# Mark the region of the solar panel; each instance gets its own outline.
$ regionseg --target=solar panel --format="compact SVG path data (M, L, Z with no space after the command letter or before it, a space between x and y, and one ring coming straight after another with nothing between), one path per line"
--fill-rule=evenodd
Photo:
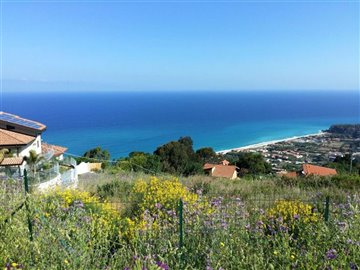
M7 122L24 126L36 129L39 129L43 127L43 126L33 121L28 120L21 118L19 118L13 115L3 113L1 114L0 115L0 120L6 121Z

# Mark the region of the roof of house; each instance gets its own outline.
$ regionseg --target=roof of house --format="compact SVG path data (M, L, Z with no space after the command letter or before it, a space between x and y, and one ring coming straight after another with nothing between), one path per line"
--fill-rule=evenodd
M68 148L56 145L54 145L42 142L42 153L44 154L49 152L52 151L54 152L54 156L59 156L63 154L67 151Z
M24 159L23 157L6 157L0 162L0 166L14 166L21 165L23 163Z
M328 168L314 165L308 164L303 164L303 173L306 175L317 175L321 176L336 175L337 173L335 169Z
M237 167L232 165L223 165L219 164L221 165L215 165L215 168L212 174L212 176L218 177L231 178L233 177L235 170L236 172Z
M283 176L291 178L293 178L297 177L297 172L293 171L289 172L288 172L284 174L283 175Z
M5 146L22 145L26 145L36 139L35 138L35 137L19 133L3 129L0 129L0 146Z
M42 131L46 129L46 127L44 124L31 120L23 118L17 115L12 114L1 111L0 112L0 122L3 122L9 124L21 126L31 129L39 131Z
M208 163L204 164L203 168L204 170L211 169L217 165L215 164L211 164Z

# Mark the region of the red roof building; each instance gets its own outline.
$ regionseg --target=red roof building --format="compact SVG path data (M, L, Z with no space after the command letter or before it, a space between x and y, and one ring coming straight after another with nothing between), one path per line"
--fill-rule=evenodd
M67 150L68 148L56 145L52 145L47 143L42 142L42 154L46 154L47 153L52 152L55 157L59 157L63 155Z
M224 165L224 161L222 161L221 164L212 164L206 163L203 167L204 171L211 176L215 177L219 177L232 179L236 179L237 177L237 169L239 168L233 165ZM229 164L228 160L226 164Z
M308 164L303 164L303 169L302 173L306 176L311 175L325 176L336 175L337 173L335 169L324 167Z

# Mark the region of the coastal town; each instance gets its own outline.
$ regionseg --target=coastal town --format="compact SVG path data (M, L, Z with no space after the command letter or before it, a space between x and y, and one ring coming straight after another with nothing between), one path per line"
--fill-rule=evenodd
M252 146L248 146L231 150L217 152L223 154L228 154L234 152L252 152L261 153L266 160L271 164L273 172L284 173L299 170L303 164L308 163L314 164L322 166L334 161L338 157L343 157L350 154L355 156L360 150L360 138L357 134L345 135L329 129L316 134L287 139L266 143L257 144Z

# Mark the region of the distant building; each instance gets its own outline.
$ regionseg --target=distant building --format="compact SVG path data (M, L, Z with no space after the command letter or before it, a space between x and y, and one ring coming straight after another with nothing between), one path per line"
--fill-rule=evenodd
M303 164L303 167L302 174L306 176L312 175L325 176L336 175L337 173L335 169L319 166L308 164Z
M292 171L294 172L288 172L281 175L283 175L287 177L292 178L299 176L308 176L312 175L323 176L327 176L336 175L337 173L335 169L325 167L309 164L303 164L303 167L301 171L296 171L298 172Z
M26 119L16 115L0 111L0 150L6 149L10 152L1 156L0 165L0 169L4 169L12 174L16 172L21 176L26 164L25 157L29 156L31 150L38 154L42 154L54 151L48 155L49 159L53 155L61 158L63 153L66 151L66 148L58 146L53 146L43 143L42 142L41 137L42 133L46 130L46 126L43 124L32 120Z
M67 148L62 146L54 145L42 142L42 154L47 155L45 154L49 154L55 157L59 160L63 160L63 156L66 151L67 151Z
M225 160L224 160L219 164L212 164L206 163L203 167L204 171L209 175L215 177L219 177L232 179L236 179L237 177L237 173L238 167L233 165L228 165L230 164L229 161Z

